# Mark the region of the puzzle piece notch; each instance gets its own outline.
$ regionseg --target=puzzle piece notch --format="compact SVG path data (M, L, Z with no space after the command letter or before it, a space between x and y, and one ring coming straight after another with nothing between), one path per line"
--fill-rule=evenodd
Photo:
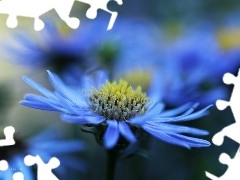
M44 0L21 0L23 1L15 0L2 0L0 3L0 13L7 14L10 16L7 19L6 23L9 28L13 28L17 27L18 23L17 16L22 16L27 17L34 18L34 28L37 32L43 29L45 25L43 21L39 17L49 11L54 9L62 20L66 22L67 25L73 29L78 28L80 24L80 20L75 17L69 17L71 11L75 0L62 0L61 2L57 0L50 0L52 1ZM111 16L107 30L111 30L113 26L118 14L117 12L109 10L107 7L107 5L110 0L76 0L90 5L90 8L87 10L86 15L89 19L96 19L98 9L101 9L111 14ZM119 5L123 4L122 0L115 0Z
M240 96L240 68L237 76L232 75L234 74L229 73L225 73L223 77L223 81L224 83L229 85L230 84L234 84L234 87L231 94L230 100L229 102L222 100L220 100L216 101L216 105L219 110L223 110L228 106L230 106L231 109L236 122L240 121L240 113L239 108L240 100L239 102Z
M233 84L237 83L236 82L236 78L233 74L229 73L225 73L223 77L223 82L228 85ZM216 105L219 110L223 110L227 108L227 106L230 106L230 102L229 102L222 100L217 100L216 103Z
M50 0L52 1L44 0L21 0L23 1L15 0L3 0L1 1L0 2L0 13L7 14L10 16L7 19L6 23L9 28L13 28L17 27L18 23L17 16L20 16L34 18L34 28L37 32L43 29L45 25L44 23L39 17L49 11L53 9L55 9L61 19L66 22L67 25L72 28L75 29L79 26L80 22L79 18L69 17L70 12L72 9L73 4L75 0L62 0L61 2L57 0Z
M205 175L212 180L230 180L228 179L235 180L239 180L240 174L239 168L240 166L240 150L239 148L234 158L232 160L229 155L225 153L222 153L219 157L219 162L223 164L228 165L228 169L227 170L221 177L217 177L214 175L206 171L205 170Z
M24 159L24 161L25 165L30 166L31 166L35 164L39 165L38 166L37 175L38 180L47 180L45 179L52 180L60 180L52 173L52 169L53 169L57 168L60 164L60 162L56 157L52 157L47 164L44 163L40 157L39 155L35 156L27 155Z
M229 105L230 107L230 103L224 100L217 100L216 103L216 108L217 106L218 110L222 110L220 111L225 110Z
M223 77L223 82L228 85L233 84L235 84L237 79L233 74L229 73L225 73Z
M114 0L110 0L107 5L107 7L110 11L115 12L117 12L117 10L119 7L119 6L123 4L121 0L121 2L118 2Z
M15 144L14 135L15 131L14 127L10 126L8 126L4 128L4 131L5 139L1 139L0 142L0 146L8 146L13 145Z
M240 138L239 133L240 127L240 123L234 123L224 128L219 132L214 135L212 139L212 141L215 145L219 146L223 144L224 138L225 136L228 137L236 142L240 144Z
M86 13L86 17L90 19L95 19L97 16L97 11L100 9L105 11L111 14L111 15L107 29L107 30L111 30L115 22L118 15L118 13L114 11L110 11L107 6L108 6L108 3L112 0L78 0L76 1L82 2L86 4L90 5L90 7L87 11ZM124 4L123 3L122 0L113 0L116 2L120 5Z
M223 77L223 80L225 84L234 84L234 87L232 91L231 97L229 102L222 100L218 100L216 101L216 105L219 110L223 110L227 108L227 106L230 106L231 109L236 122L224 128L219 132L215 134L212 140L214 144L219 146L223 143L224 139L225 135L226 136L239 143L240 145L240 136L237 134L239 134L240 126L240 113L239 109L240 99L240 68L238 74L238 75L236 78L233 74L229 73L225 73Z
M239 134L240 126L240 114L238 108L239 110L240 98L240 68L237 77L230 73L225 73L223 77L223 82L226 84L234 84L234 87L229 102L222 100L220 100L216 101L216 105L219 110L224 110L229 105L232 111L236 122L224 128L219 132L214 135L212 140L214 144L219 146L223 144L224 140L225 135L226 136L239 143L240 145L240 138ZM220 163L228 165L228 169L227 170L221 177L217 177L209 172L205 171L205 175L209 178L213 180L239 180L240 178L240 173L239 169L240 163L240 148L239 148L234 158L232 160L229 155L225 153L222 153L219 158Z

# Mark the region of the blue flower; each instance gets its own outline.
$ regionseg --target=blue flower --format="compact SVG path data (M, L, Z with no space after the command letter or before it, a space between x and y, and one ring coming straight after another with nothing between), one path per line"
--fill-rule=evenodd
M222 77L224 73L229 72L235 73L239 64L239 60L237 60L237 51L226 51L221 48L217 38L216 31L207 27L197 29L191 29L175 39L166 49L166 57L160 62L162 67L158 77L163 77L160 81L164 84L165 90L164 97L164 101L171 106L176 106L190 101L199 102L203 105L214 103L217 99L221 99L226 97L228 93L227 89L222 84Z
M42 68L44 69L49 68L59 73L64 72L73 66L78 66L80 70L84 71L84 70L89 68L93 63L97 63L94 57L95 54L93 53L94 49L100 38L102 33L106 31L100 23L93 26L92 24L84 26L86 27L75 31L69 31L68 34L63 34L59 28L52 22L48 22L42 32L36 36L32 37L25 32L19 32L13 35L14 44L5 45L4 47L12 61L13 61L21 65L25 65L34 68ZM98 30L98 33L95 32Z
M114 148L122 138L132 143L136 141L135 130L140 128L144 130L157 138L167 142L188 148L195 147L205 147L211 145L208 141L183 135L184 134L203 135L207 135L208 131L188 127L170 124L172 122L179 122L192 120L203 116L207 114L207 110L210 106L196 112L194 111L198 104L186 104L175 109L164 111L164 105L161 101L157 90L154 85L151 86L152 90L147 94L143 92L140 86L135 89L128 85L127 81L122 80L111 82L107 81L108 77L104 71L98 71L95 78L83 77L85 80L85 85L82 90L71 88L65 85L57 75L48 71L50 81L55 90L51 92L27 77L23 77L23 80L33 88L41 93L43 96L28 94L25 96L25 100L21 101L20 104L33 108L45 110L62 112L62 119L67 122L72 123L86 124L95 126L103 132L102 138L105 148Z
M60 166L54 169L55 175L65 179L69 176L68 174L70 169L81 171L85 169L83 162L81 160L77 160L69 155L72 153L76 153L84 150L85 146L82 141L76 140L62 140L62 135L59 129L53 126L49 128L41 133L31 138L26 140L22 140L14 136L15 144L10 146L4 146L0 147L1 154L0 155L0 160L7 160L9 168L5 171L0 172L0 180L7 180L12 179L13 174L16 172L20 172L24 174L24 180L34 180L35 178L32 168L25 165L24 162L24 158L28 155L34 156L39 155L41 159L42 159L44 163L48 163L51 158L54 157L58 158L60 162Z

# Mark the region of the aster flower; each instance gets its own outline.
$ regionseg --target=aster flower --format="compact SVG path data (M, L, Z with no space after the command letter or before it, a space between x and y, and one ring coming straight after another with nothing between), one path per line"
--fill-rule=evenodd
M158 73L163 75L161 80L165 88L165 92L164 101L171 106L176 106L190 101L199 102L203 105L211 104L218 99L224 98L228 93L227 89L222 84L222 77L225 72L235 72L239 64L239 60L237 60L237 53L230 50L224 50L221 46L217 37L216 31L214 28L207 26L202 27L197 26L197 27L189 28L189 30L178 37L166 47L166 51L164 61L160 61L162 68Z
M57 157L60 161L61 165L54 170L55 174L60 177L65 179L69 176L68 173L70 169L78 170L83 171L85 167L82 161L78 159L78 160L74 159L72 156L68 156L72 153L76 153L84 150L85 146L82 141L76 140L62 140L62 135L58 129L51 127L46 130L35 136L28 139L21 139L14 136L15 144L10 146L1 146L0 149L1 153L0 156L0 160L7 160L9 168L7 170L0 173L0 180L7 180L11 179L16 170L16 172L23 172L25 180L32 180L36 178L31 167L24 164L24 158L28 155L32 155L34 156L39 155L42 160L46 163L53 157Z
M94 59L94 55L93 51L100 38L102 33L106 30L100 22L94 25L90 24L78 30L68 32L64 34L53 22L47 22L44 30L39 33L34 37L31 36L25 32L18 32L17 34L13 34L14 43L4 45L4 49L11 58L10 60L16 63L21 65L25 65L32 68L42 68L44 69L49 68L61 74L73 66L78 66L82 72L94 63L98 63ZM97 34L94 32L98 30ZM91 35L95 34L95 36Z
M203 135L207 135L208 131L170 124L172 122L177 122L193 120L207 114L207 110L210 106L196 112L193 112L197 106L197 104L186 104L176 109L164 111L164 105L160 100L160 98L157 93L152 90L148 95L142 91L140 86L135 89L129 86L127 82L123 80L111 82L107 81L107 74L103 71L97 72L96 79L95 81L87 76L85 77L86 81L85 86L81 92L79 89L68 88L61 80L58 76L51 72L47 71L52 85L56 91L51 92L27 77L23 77L23 80L33 88L41 93L43 96L28 94L25 96L25 100L21 101L20 104L33 108L45 110L62 112L63 113L61 117L66 122L92 125L99 129L103 133L101 137L106 148L112 148L118 145L118 141L123 138L131 143L137 141L134 133L136 129L140 128L144 130L157 138L170 143L186 147L186 148L197 147L205 147L211 145L208 141L183 135L184 134ZM154 90L154 85L152 87Z

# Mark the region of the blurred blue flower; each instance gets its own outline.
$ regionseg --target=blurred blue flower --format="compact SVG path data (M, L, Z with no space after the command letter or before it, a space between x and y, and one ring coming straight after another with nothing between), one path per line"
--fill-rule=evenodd
M0 149L1 153L0 156L0 160L7 160L9 167L6 171L2 171L0 174L0 180L7 180L12 179L13 174L16 172L23 172L25 180L34 180L35 176L32 168L25 165L24 160L25 156L30 155L34 156L39 155L41 159L42 159L44 163L48 163L52 157L57 157L60 161L60 166L53 170L57 177L58 176L64 179L67 179L70 168L78 171L82 171L85 169L84 162L69 155L72 153L82 152L86 148L82 141L76 140L62 140L62 135L59 129L53 126L49 128L41 133L29 139L25 140L21 140L17 137L13 137L16 143L10 146L1 146Z
M58 28L53 22L48 22L43 30L38 35L32 37L25 32L19 32L13 35L14 44L5 45L4 48L7 52L10 57L11 55L11 60L21 65L25 65L34 68L42 68L44 69L49 68L61 74L63 72L68 71L73 67L71 66L76 66L82 71L89 68L93 63L97 64L94 52L95 47L99 42L102 35L106 30L100 23L90 24L86 24L84 28L80 28L74 31L73 30L66 33L61 32L63 28Z
M162 67L159 73L159 80L163 84L165 92L163 96L164 100L168 105L175 106L191 101L199 102L203 105L212 104L218 99L226 98L228 92L225 86L223 86L222 79L223 73L230 72L234 73L239 65L239 52L232 50L226 51L220 47L215 30L206 27L206 29L192 29L186 32L167 46L165 58L160 62Z
M161 102L158 90L154 83L150 86L151 89L148 94L142 92L140 85L134 90L126 81L122 80L111 82L107 81L108 75L103 71L95 72L95 78L85 77L85 85L82 91L78 89L70 88L64 84L58 76L48 71L50 81L55 90L51 92L27 77L23 77L23 80L33 88L41 93L43 96L28 94L25 96L25 100L21 101L20 104L33 108L52 111L58 111L63 113L62 118L65 122L73 123L86 124L91 126L95 126L98 130L103 132L102 137L103 143L106 148L113 148L123 138L129 142L135 142L136 138L134 133L138 129L143 129L157 138L167 142L188 148L195 147L205 147L211 145L208 141L183 135L182 133L197 135L207 135L208 131L170 124L169 123L174 122L189 121L203 116L207 114L207 110L210 106L196 112L193 112L198 105L189 103L172 110L164 111L164 104Z

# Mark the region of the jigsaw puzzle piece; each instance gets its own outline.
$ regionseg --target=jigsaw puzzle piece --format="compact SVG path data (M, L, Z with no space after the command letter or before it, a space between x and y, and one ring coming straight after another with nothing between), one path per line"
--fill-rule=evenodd
M108 10L113 11L111 12L116 12L120 4L121 5L124 3L122 1L116 0L110 0L107 5Z
M225 153L222 153L219 158L219 162L223 164L228 165L228 169L227 170L221 177L217 177L206 171L205 173L207 177L213 180L239 180L240 174L239 168L240 164L240 150L239 148L234 158L232 160L229 155Z
M240 144L240 138L239 133L240 127L240 123L234 123L224 128L219 132L214 135L212 141L215 145L219 146L223 144L224 138L225 137L227 137L231 139Z
M1 160L0 163L0 171L4 171L8 170L9 166L7 161L5 160ZM14 180L24 180L24 176L23 173L19 172L15 172L17 173L14 173L12 177L13 179Z
M205 172L206 177L210 178L212 180L219 180L219 178L212 174L206 171Z
M45 179L52 180L60 180L52 173L52 169L53 169L57 168L60 164L60 162L56 157L52 157L47 164L44 163L40 157L39 155L35 156L27 155L24 159L24 161L25 165L30 166L31 166L35 164L39 165L38 166L37 175L38 180L47 180Z
M5 139L1 139L0 142L0 146L8 146L13 145L15 144L14 135L15 131L14 127L10 126L8 126L4 128L4 131Z
M113 26L118 15L118 13L114 11L110 11L108 8L108 4L110 0L77 0L77 1L90 5L90 7L87 11L86 13L86 17L90 19L95 19L97 16L97 11L100 10L98 9L103 10L111 14L111 15L107 29L108 30L112 29ZM122 0L114 0L120 5L122 5Z
M6 24L9 28L13 28L17 27L18 23L17 16L13 15L9 15L7 19Z
M233 84L234 84L234 86L233 90L231 94L230 101L228 102L229 101L218 100L216 103L216 105L219 110L223 110L226 109L227 106L231 106L230 107L232 111L236 122L238 121L240 122L239 102L240 96L240 68L237 77L230 73L225 73L223 77L223 82L228 85Z
M12 178L14 179L12 180L24 180L24 176L21 172L18 172L14 173Z
M5 160L1 160L0 163L0 171L6 171L8 168L8 162Z
M21 0L23 1L15 0L4 0L0 1L0 13L7 14L9 15L6 23L8 27L13 28L17 27L18 23L17 16L20 16L34 18L34 29L37 31L42 30L44 27L44 23L39 17L49 11L53 9L55 9L61 19L66 22L68 26L75 29L79 26L80 22L79 18L69 17L69 15L73 6L73 4L75 0L61 0L63 1L54 0L48 1L50 0Z
M223 77L223 82L228 85L233 84L235 84L237 80L237 77L230 73L225 73Z
M34 29L37 31L39 31L43 29L45 25L43 21L38 18L35 18L34 21Z
M223 111L221 110L225 110L229 105L230 107L230 102L223 100L218 100L217 99L216 104L217 109Z
M240 144L240 138L239 134L240 126L240 115L239 111L240 95L240 70L239 68L238 75L239 76L234 76L233 74L229 73L225 73L223 77L223 82L228 85L233 84L234 84L234 86L229 103L228 101L220 100L216 101L216 105L219 110L223 110L227 108L227 106L230 106L236 122L224 128L219 132L214 135L212 141L214 144L219 146L223 144L225 135L227 137L228 137L236 142ZM221 177L217 177L206 171L205 174L207 177L213 180L230 180L228 179L235 180L239 180L240 174L239 168L240 166L240 148L239 148L234 158L232 160L229 155L225 153L222 153L219 158L219 162L223 164L228 165L228 169L227 170Z
M59 1L56 1L55 9L61 19L66 22L66 23L70 28L74 29L78 28L80 24L80 20L79 19L75 17L71 17L69 16L73 6L75 0L69 0L65 1L62 1L60 4Z

